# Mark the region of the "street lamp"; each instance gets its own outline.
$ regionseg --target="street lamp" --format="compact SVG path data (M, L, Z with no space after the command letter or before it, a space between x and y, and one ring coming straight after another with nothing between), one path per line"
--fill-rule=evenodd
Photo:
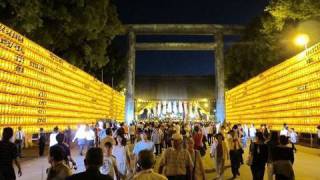
M296 36L295 40L295 44L299 46L304 46L305 48L306 49L307 49L307 45L309 41L309 36L306 34L300 34Z

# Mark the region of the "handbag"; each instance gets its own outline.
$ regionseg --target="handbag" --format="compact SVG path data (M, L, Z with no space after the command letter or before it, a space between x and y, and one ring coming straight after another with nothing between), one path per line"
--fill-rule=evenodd
M251 166L253 161L253 157L254 145L255 144L251 143L249 149L250 150L247 158L246 163L248 166Z
M243 148L240 148L239 151L240 154L243 154L244 152Z
M199 151L201 156L203 156L201 157L205 156L206 152L206 149L203 145L202 147L200 147Z
M253 161L253 157L250 152L246 161L246 164L249 166L251 166Z

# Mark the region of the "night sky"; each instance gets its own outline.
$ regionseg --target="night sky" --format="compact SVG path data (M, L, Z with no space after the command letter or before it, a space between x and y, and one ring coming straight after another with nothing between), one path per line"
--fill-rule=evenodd
M185 24L237 24L244 25L248 23L254 18L262 13L264 8L269 0L115 0L117 6L120 20L125 24L150 24L157 23L172 24L176 23ZM158 51L148 51L144 52L138 51L136 57L136 71L137 75L209 75L214 74L214 53L207 51ZM213 37L207 36L138 36L136 41L141 42L213 42ZM226 45L230 42L235 41L237 37L225 37Z

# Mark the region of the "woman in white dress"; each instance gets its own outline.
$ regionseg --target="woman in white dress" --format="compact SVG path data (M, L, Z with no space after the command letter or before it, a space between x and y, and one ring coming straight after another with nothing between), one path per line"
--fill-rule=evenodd
M128 175L128 173L130 170L130 162L129 153L128 149L126 145L126 139L122 136L124 135L117 135L116 140L116 144L113 148L112 153L113 156L115 156L117 162L117 166L119 173L120 179L121 179L125 180Z

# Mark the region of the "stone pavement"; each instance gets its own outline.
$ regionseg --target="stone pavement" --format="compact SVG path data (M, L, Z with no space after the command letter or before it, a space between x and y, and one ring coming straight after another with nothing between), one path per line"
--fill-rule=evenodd
M295 159L294 168L296 176L296 180L320 180L320 173L318 174L320 170L320 149L313 149L301 146L297 146L298 151L295 155ZM22 159L22 168L23 176L16 179L19 180L46 180L46 170L49 166L47 159L47 157L38 158L38 153L36 149L29 149L25 151L25 158ZM208 154L202 159L204 160L207 178L209 180L215 179L216 173L215 175L213 161ZM250 167L246 165L241 165L240 172L241 176L236 179L247 180L252 179ZM72 152L73 156L77 163L79 169L74 173L84 171L84 165L83 161L84 157L78 155L76 148L73 148ZM227 167L225 174L225 179L230 179L232 178L229 160L226 165ZM245 160L247 156L247 149L244 155ZM267 179L266 174L264 179Z

